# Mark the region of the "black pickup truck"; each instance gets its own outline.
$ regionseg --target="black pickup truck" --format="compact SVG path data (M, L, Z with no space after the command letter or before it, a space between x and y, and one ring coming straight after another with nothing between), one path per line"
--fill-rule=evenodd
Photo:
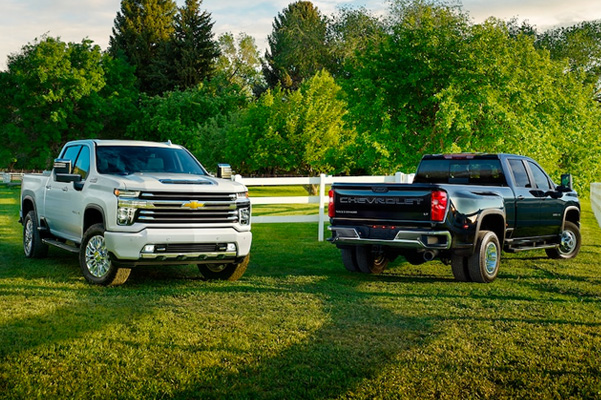
M336 183L331 186L328 213L330 218L331 242L341 249L343 263L348 271L368 273L381 273L389 262L400 255L415 265L438 258L451 267L455 279L459 281L492 282L498 274L501 251L512 252L544 248L549 258L570 259L577 255L581 245L580 222L580 205L569 174L562 175L562 184L557 186L534 160L527 157L508 154L449 154L423 156L412 184L364 184Z

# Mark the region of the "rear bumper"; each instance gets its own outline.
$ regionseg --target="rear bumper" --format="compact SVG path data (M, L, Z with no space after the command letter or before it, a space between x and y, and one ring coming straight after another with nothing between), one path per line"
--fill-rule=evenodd
M393 239L374 239L361 237L358 231L352 227L335 227L331 226L327 228L332 232L332 238L328 240L335 244L346 245L381 245L401 248L414 249L439 250L446 250L451 248L452 240L451 233L447 231L404 230L399 230Z

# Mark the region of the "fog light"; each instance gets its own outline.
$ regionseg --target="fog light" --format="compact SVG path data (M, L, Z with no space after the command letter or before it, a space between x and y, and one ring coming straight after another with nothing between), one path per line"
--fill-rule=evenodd
M234 243L228 243L227 246L227 252L235 252L236 250L236 244Z
M145 245L143 251L143 253L154 253L155 246L153 245Z

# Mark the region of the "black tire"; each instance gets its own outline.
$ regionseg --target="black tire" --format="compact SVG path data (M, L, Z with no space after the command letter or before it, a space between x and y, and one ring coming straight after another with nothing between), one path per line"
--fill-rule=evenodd
M99 223L92 226L86 230L80 248L79 257L80 267L84 276L88 282L95 284L108 286L109 285L120 285L124 283L130 275L131 269L127 268L119 268L112 262L105 243L104 236L105 229L103 225Z
M553 248L545 250L548 257L554 259L572 259L578 255L581 245L581 236L580 231L577 225L567 220L564 224L564 229L561 234L560 245L558 248Z
M198 264L199 270L205 279L214 280L223 280L234 281L239 279L245 272L248 266L250 258L250 254L248 254L240 263L216 264Z
M23 247L26 258L43 258L47 256L48 252L48 245L43 243L38 228L37 216L34 210L27 212L23 224Z
M378 253L374 253L371 246L356 246L356 254L357 264L360 272L372 274L379 274L388 266L389 258L382 252Z
M360 272L359 267L357 263L356 251L354 247L350 247L346 248L341 248L341 252L343 264L349 272Z
M470 277L472 281L482 283L489 283L495 280L499 270L501 250L500 243L495 233L491 231L481 231L478 236L476 250L473 255L467 257L467 264Z
M463 256L452 255L451 260L451 266L453 275L456 281L463 282L471 282L472 280L469 273L468 263L468 258Z

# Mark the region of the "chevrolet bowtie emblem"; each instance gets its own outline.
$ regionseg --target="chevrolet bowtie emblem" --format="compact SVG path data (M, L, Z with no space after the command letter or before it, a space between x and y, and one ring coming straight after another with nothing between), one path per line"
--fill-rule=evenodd
M190 202L183 204L182 207L185 208L196 209L204 207L204 203L199 202L195 201L190 201Z

